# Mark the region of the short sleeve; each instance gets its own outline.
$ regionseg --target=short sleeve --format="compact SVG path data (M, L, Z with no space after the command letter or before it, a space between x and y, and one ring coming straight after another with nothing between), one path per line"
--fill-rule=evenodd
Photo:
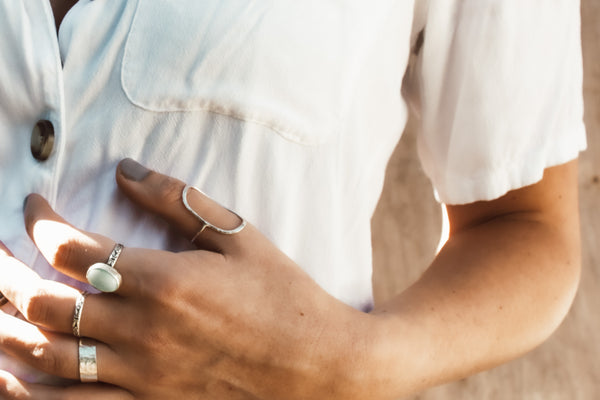
M587 145L583 120L582 70L579 2L575 0L558 0L551 2L536 0L430 0L421 17L423 25L415 71L410 78L416 94L422 126L418 141L419 155L425 171L432 181L439 201L449 204L461 204L498 198L509 191L541 181L545 168L574 160Z

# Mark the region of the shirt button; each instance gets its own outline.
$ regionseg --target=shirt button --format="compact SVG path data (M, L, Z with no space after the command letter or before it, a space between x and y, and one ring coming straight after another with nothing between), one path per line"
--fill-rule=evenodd
M34 158L40 161L44 161L48 159L53 149L54 141L54 128L52 123L47 120L39 120L36 124L32 131L30 147L31 148L31 152Z

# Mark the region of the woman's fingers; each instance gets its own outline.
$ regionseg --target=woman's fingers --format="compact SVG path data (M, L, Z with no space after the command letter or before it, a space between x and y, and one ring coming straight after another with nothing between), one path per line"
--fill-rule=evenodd
M74 264L89 263L90 260L105 261L114 243L111 239L94 234L83 232L72 226L53 210L48 203L41 195L32 194L27 197L24 211L25 227L30 237L51 265L59 268L64 267L68 268Z
M15 258L5 252L0 255L0 291L21 313L27 320L41 327L62 332L68 332L70 321L65 311L71 309L79 292L75 289L60 283L41 279L37 274Z
M10 301L4 294L0 287L0 310L3 312L11 312L7 309L11 309L11 311L14 306L10 303ZM0 257L7 256L12 257L13 255L11 251L5 246L3 242L0 241ZM2 265L0 262L0 266Z
M44 331L29 323L15 317L0 314L0 349L12 357L23 362L40 371L59 377L75 380L80 380L79 367L79 339L72 336ZM122 381L124 363L110 348L101 342L96 342L96 354L98 374L98 379L103 382L117 383Z
M74 289L56 282L44 280L13 258L2 257L2 268L0 272L0 289L10 301L21 313L26 319L42 327L53 330L65 331L65 327L70 323L68 317L61 311L70 309L74 304L73 300L79 293Z
M72 226L53 210L44 198L36 194L32 194L28 196L24 212L26 229L28 233L42 254L53 267L67 275L83 282L87 282L86 274L90 266L96 263L106 263L115 245L113 240L98 234L94 234L82 231ZM149 274L151 278L154 270L148 267L153 265L158 252L162 256L167 257L172 254L163 251L128 248L124 248L114 266L118 270L122 278L122 283L116 293L126 295L139 292L139 283Z
M126 159L120 163L117 172L117 181L122 190L138 205L163 217L182 232L188 238L198 237L195 243L201 248L222 253L239 254L245 243L251 243L245 238L258 233L250 226L234 234L219 233L210 228L203 229L206 225L184 206L182 194L185 184L178 180L146 169L132 160ZM81 231L70 224L54 211L43 197L32 193L27 199L24 211L25 223L27 232L48 262L56 269L83 282L87 281L86 274L90 266L96 263L106 263L115 245L113 240L98 234ZM165 265L170 265L168 257L175 254L163 251L140 249L124 248L115 266L122 278L121 285L116 293L127 296L133 293L149 292L153 282L161 279L161 272ZM242 225L241 217L221 206L197 190L190 190L186 198L191 209L214 226L227 230L234 230ZM159 266L156 260L161 260Z
M209 228L204 228L205 224L198 219L185 207L182 194L186 184L174 178L147 169L132 159L123 159L117 167L116 179L121 190L135 203L145 209L160 216L166 220L190 240L196 238L194 242L199 248L222 252L231 252L236 250L243 235L249 234L247 228L236 234L230 235L216 232ZM204 219L215 226L227 230L232 230L240 226L242 222L240 217L197 190L190 190L187 195L189 206Z
M113 386L100 383L96 384L76 384L66 387L57 387L45 385L28 383L17 378L8 372L0 370L0 399L5 400L79 400L83 399L90 400L133 400L133 396L128 392L124 390Z
M73 335L73 321L76 303L80 295L79 291L67 285L57 282L40 278L34 271L5 251L0 251L0 290L17 310L31 323L49 330ZM107 341L124 336L127 328L122 323L115 326L107 326L106 321L121 321L126 320L125 315L129 310L122 297L106 295L88 295L84 301L79 324L80 336L90 336L103 341Z

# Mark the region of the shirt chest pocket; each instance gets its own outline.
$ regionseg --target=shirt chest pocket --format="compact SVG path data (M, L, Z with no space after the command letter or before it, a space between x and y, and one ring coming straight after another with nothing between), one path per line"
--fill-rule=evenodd
M343 66L349 61L347 51L350 39L344 31L348 23L338 2L322 0L197 0L183 1L161 0L138 0L137 10L128 36L123 59L121 75L123 88L130 101L141 108L157 112L206 111L266 126L287 139L303 144L312 145L324 143L339 131L343 112L345 92L351 89L344 84Z

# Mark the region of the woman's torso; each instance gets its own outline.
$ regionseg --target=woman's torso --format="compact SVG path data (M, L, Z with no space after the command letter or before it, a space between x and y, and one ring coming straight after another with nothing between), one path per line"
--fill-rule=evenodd
M2 0L0 77L3 83L0 116L2 136L0 181L3 185L0 236L15 253L47 277L57 276L37 254L22 227L21 201L30 192L42 193L71 223L88 230L100 232L128 245L176 249L185 248L184 241L171 237L164 224L137 211L117 191L114 181L114 167L123 157L131 157L155 169L192 183L250 220L333 295L356 307L368 307L371 300L370 218L378 198L387 160L405 124L406 110L399 92L409 50L412 15L412 2L381 1L375 5L357 1L203 1L79 1L63 19L57 37L52 13L48 1L17 2ZM51 120L55 137L51 154L44 162L33 158L29 147L33 128L38 120Z

